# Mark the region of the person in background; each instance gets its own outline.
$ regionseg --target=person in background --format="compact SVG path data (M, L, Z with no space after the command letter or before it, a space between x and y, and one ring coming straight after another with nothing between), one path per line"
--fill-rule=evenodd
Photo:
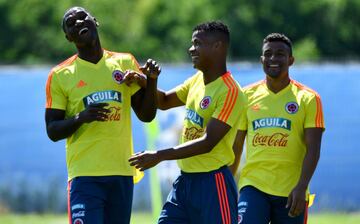
M239 183L240 195L238 204L239 214L239 224L266 224L271 223L302 224L307 222L307 205L309 198L308 186L319 159L322 134L325 128L321 100L319 94L313 90L290 78L289 73L289 68L294 62L291 40L283 34L271 33L263 41L261 61L266 78L263 80L244 88L247 101L247 107L241 118L240 127L234 144L235 162L232 169L234 175L239 164L245 138L246 138L246 162L241 170Z

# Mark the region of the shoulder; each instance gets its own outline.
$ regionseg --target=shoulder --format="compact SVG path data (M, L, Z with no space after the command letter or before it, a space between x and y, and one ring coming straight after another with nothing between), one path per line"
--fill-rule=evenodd
M263 86L264 84L265 86L265 80L262 80L258 81L254 83L252 83L244 87L243 90L245 94L245 95L249 95L253 93Z
M108 58L110 58L124 60L134 60L136 61L135 57L130 53L117 52L105 50L104 51L107 55Z
M52 67L51 73L59 73L64 70L66 70L70 65L71 67L76 59L77 59L78 55L76 54L72 56L64 61L60 63L56 66L53 69Z
M291 85L293 85L293 89L295 89L298 95L299 94L300 94L306 98L311 98L309 99L316 97L316 98L320 98L320 96L316 91L305 85L295 80L291 80Z

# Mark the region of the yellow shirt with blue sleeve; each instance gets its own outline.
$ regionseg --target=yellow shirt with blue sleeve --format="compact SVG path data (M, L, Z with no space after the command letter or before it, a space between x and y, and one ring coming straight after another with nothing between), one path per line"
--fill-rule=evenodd
M68 173L68 179L70 180L78 176L103 176L116 175L131 176L135 175L135 169L129 165L128 159L133 153L133 149L131 123L131 96L137 92L140 88L137 84L127 85L122 83L124 76L125 70L132 70L139 71L138 63L132 55L127 53L117 53L104 50L103 56L100 61L96 64L91 63L84 60L75 55L52 69L49 75L46 86L46 108L65 110L65 118L74 116L85 109L89 105L96 103L105 102L110 105L106 108L111 111L107 121L103 122L97 122L97 121L82 125L74 134L67 138L66 145L66 158Z
M237 129L239 128L240 115L245 105L245 98L239 85L229 71L215 80L205 85L204 80L203 73L199 70L195 75L191 77L175 89L178 98L185 104L186 114L184 121L184 125L181 138L181 143L200 138L205 134L207 125L211 118L217 119L231 126L230 130L210 152L183 159L177 161L178 165L182 171L191 173L198 172L206 172L214 170L226 165L231 165L234 160L234 154L232 148Z
M287 197L300 178L304 156L306 152L306 148L304 136L304 129L309 128L325 128L321 100L319 94L309 88L294 80L291 80L288 86L275 94L267 88L266 81L259 82L244 88L244 92L248 101L246 110L241 119L240 130L247 130L246 145L246 162L240 173L239 188L250 185L266 193L273 195Z

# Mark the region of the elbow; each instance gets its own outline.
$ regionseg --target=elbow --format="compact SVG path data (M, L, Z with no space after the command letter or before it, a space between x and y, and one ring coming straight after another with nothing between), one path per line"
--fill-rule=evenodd
M60 138L58 138L60 137L56 135L55 131L50 130L52 129L47 128L47 134L50 140L54 142L56 142L60 140L62 139Z
M155 109L152 113L148 113L143 115L144 116L139 116L139 119L143 122L149 123L149 122L153 121L156 115L156 111Z

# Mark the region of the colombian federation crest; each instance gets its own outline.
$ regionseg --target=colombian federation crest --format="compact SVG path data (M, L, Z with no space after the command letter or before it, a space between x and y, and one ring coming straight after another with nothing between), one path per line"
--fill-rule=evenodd
M295 102L290 102L285 105L285 110L290 114L294 114L298 111L299 107L299 105Z
M112 74L113 79L116 83L121 84L122 84L122 83L124 79L125 74L119 70L114 70Z
M211 102L211 98L210 96L206 96L201 100L200 104L200 108L203 109L209 108L207 107L209 106Z
M84 224L83 220L79 218L78 218L76 219L75 219L73 223L76 224Z

